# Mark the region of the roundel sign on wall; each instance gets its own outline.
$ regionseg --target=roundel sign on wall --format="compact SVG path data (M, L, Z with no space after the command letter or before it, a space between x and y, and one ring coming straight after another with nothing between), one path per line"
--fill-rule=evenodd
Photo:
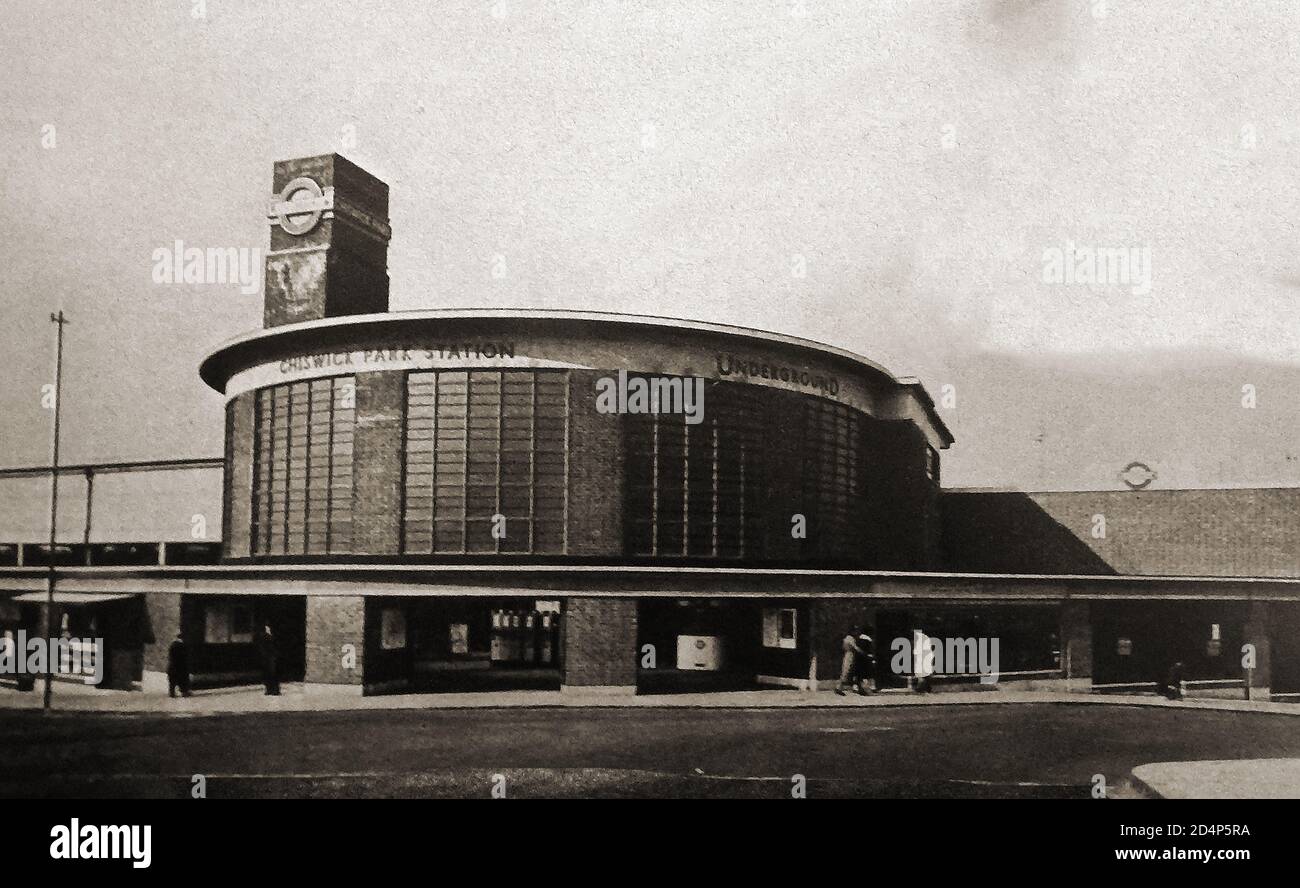
M288 182L272 202L267 217L274 219L287 234L298 236L304 235L314 229L326 212L333 209L332 189L323 191L317 182L307 177L298 177Z
M1119 475L1120 479L1132 490L1142 490L1149 486L1157 477L1156 472L1143 462L1135 461L1126 465Z

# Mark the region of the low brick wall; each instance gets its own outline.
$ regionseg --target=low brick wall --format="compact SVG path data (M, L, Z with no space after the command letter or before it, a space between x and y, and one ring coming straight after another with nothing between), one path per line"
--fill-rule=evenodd
M363 680L364 654L364 598L360 596L308 596L306 610L306 658L305 681L309 683L361 685ZM355 668L349 669L344 666L344 645L351 645L355 655Z
M146 671L166 674L169 648L180 631L182 595L173 593L145 593L144 616L147 625L143 634L143 667ZM148 642L152 633L153 643Z
M569 598L564 616L564 688L634 688L637 680L637 600L632 598Z

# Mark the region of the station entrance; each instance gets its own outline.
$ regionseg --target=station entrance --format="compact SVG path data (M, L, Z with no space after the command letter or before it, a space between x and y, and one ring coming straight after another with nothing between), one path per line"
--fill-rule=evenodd
M306 600L303 596L277 595L187 595L182 596L180 618L181 634L189 650L189 663L193 688L206 688L257 684L264 680L265 644L273 648L277 674L281 682L298 682L304 679L305 662ZM166 649L172 638L157 638L156 642ZM269 643L261 639L264 627L271 630Z
M759 609L753 601L684 599L643 599L640 603L638 617L638 693L653 694L757 689L758 656L762 630Z

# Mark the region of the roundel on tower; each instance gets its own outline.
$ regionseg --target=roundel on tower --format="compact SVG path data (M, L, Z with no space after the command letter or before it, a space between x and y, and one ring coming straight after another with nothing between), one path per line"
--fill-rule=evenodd
M288 182L279 194L273 198L268 211L268 218L273 219L288 234L298 236L306 234L315 228L323 216L333 210L333 188L323 190L315 180L307 177L297 177Z

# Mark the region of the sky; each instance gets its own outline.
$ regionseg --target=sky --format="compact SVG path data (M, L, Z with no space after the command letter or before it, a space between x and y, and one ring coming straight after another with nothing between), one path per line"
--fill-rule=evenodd
M727 2L263 2L259 0L0 0L0 417L0 466L47 463L51 413L40 398L54 367L52 311L67 311L63 460L81 462L219 455L223 400L197 379L198 361L220 342L261 325L261 296L231 284L155 283L153 251L174 245L265 249L272 162L338 150L390 184L392 310L478 306L612 310L740 324L806 337L852 350L928 386L958 442L944 456L945 486L1111 490L1134 459L1154 468L1157 487L1300 485L1300 258L1300 5L1293 2L1168 2L1164 0L755 0ZM1122 250L1126 266L1093 263L1094 251Z

